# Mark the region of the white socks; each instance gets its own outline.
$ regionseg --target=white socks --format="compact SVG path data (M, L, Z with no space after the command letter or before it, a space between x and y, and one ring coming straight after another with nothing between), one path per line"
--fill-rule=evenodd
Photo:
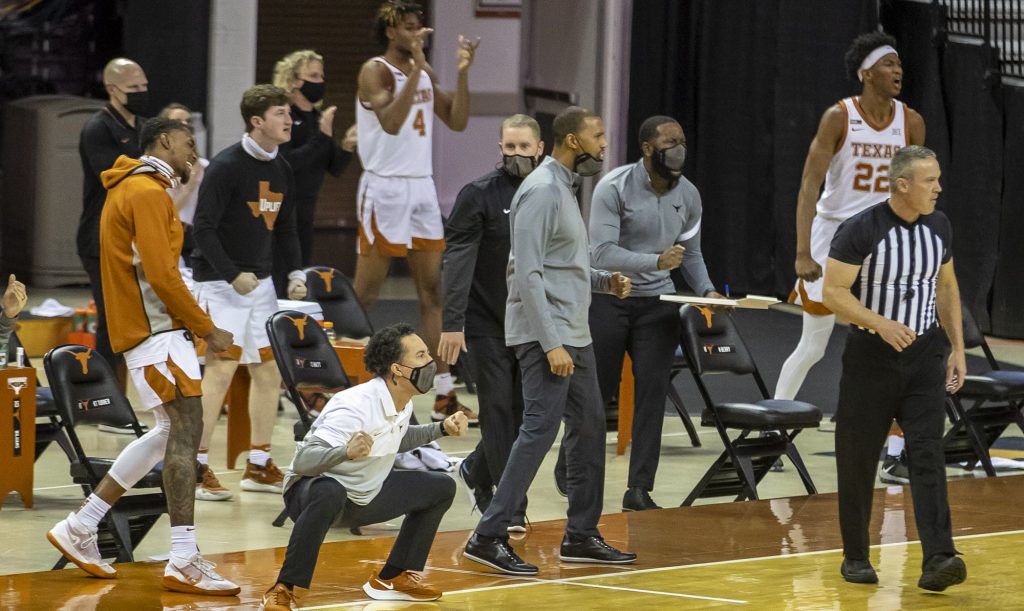
M446 395L454 389L454 381L450 373L441 373L435 375L434 381L436 393L438 395Z
M902 436L896 435L889 435L887 445L887 456L897 457L901 454L905 446L905 440Z
M68 519L76 530L86 530L90 532L95 532L98 528L99 523L110 509L110 505L95 494L90 494L85 503L77 512L72 514Z
M195 530L194 525L171 526L171 555L184 559L189 559L199 551L196 543Z
M793 400L804 381L809 370L824 356L835 321L835 315L820 316L812 315L804 312L802 316L803 321L801 338L793 353L789 356L782 367L774 398L784 400Z
M260 467L265 467L271 456L270 451L261 449L254 448L249 450L249 462Z

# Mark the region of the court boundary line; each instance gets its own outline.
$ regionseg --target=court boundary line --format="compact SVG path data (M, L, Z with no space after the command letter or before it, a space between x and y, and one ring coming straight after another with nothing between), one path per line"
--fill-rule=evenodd
M520 576L510 576L494 573L493 576L522 580L521 582L443 592L446 596L550 584L573 585L670 596L739 604L749 604L749 601L666 592L640 590L628 587L580 583L585 580L637 575L676 570L752 562L765 560L788 559L842 552L841 547L824 550L819 550L781 555L765 556L661 567L654 567L646 569L554 579ZM997 536L1024 534L1024 529L1000 531L953 536L954 540L987 538ZM373 600L363 600L299 608L303 611L309 611L367 605ZM873 548L887 548L921 543L919 539L879 544L869 546ZM432 567L428 565L427 569L445 572L454 572L475 574L479 572L443 567Z

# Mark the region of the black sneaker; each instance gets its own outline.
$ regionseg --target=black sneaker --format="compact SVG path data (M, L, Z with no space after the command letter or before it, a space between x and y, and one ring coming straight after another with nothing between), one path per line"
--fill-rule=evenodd
M879 480L885 483L903 485L910 483L909 474L906 458L906 453L902 452L899 457L888 456L884 459L882 467L879 473Z
M554 471L554 476L556 491L563 497L567 497L567 474L565 468L561 468L556 464Z
M841 567L841 574L846 581L851 583L872 584L878 583L878 576L868 560L853 560L844 558Z
M463 460L460 464L457 472L461 480L470 494L472 506L469 512L477 511L482 515L487 509L493 498L493 490L474 485L469 474L469 468L466 460Z
M917 586L927 590L939 592L944 590L950 586L962 583L967 578L966 566L962 559L955 555L935 554L925 564Z
M463 555L468 559L492 568L509 575L538 575L538 568L534 565L527 563L518 556L509 544L507 538L497 538L487 537L474 532L468 541L464 549Z
M566 534L560 546L560 559L565 562L614 564L629 564L635 562L637 554L620 551L607 544L600 536L590 536L578 541L571 540Z
M622 502L622 511L626 512L656 509L662 509L653 500L650 496L648 491L642 488L636 487L630 487L625 493Z

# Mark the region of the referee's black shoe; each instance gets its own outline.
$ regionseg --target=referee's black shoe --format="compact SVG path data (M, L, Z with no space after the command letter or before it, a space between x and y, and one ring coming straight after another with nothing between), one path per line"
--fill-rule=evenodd
M878 576L868 560L853 560L844 558L841 567L841 574L846 581L852 583L873 584L878 583Z
M591 536L576 540L571 539L567 533L563 538L560 548L560 559L565 562L612 564L629 564L635 562L637 557L636 553L623 552L607 544L601 537Z
M923 571L918 583L919 588L937 592L945 590L947 587L961 583L966 579L966 566L962 559L955 555L935 554L924 564Z
M639 487L630 487L625 493L622 502L622 510L625 512L650 510L651 509L662 509L653 500L647 490Z
M468 559L510 575L534 575L538 574L537 566L527 563L519 557L508 543L508 538L496 538L484 536L474 532L465 546L463 555Z

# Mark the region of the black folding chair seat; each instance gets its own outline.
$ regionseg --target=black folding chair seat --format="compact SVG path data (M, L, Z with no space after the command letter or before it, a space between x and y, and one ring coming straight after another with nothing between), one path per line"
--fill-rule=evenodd
M347 388L351 385L343 369L337 353L317 321L306 314L292 310L284 310L271 315L266 322L266 328L272 351L281 374L283 383L298 413L299 419L293 426L294 441L302 441L313 422L303 394L313 391L321 393L333 393ZM271 524L282 527L288 515L283 509Z
M698 498L734 496L737 501L758 498L757 485L781 456L789 458L809 494L817 493L814 484L793 441L802 429L818 427L822 416L818 407L804 402L772 399L753 359L728 312L709 313L688 304L679 310L682 324L681 341L689 368L706 406L702 413L702 425L716 427L725 449L682 503L689 506ZM752 375L762 398L749 402L731 402L715 403L702 377L717 373ZM734 438L729 430L740 431Z
M103 358L88 348L78 345L64 345L51 350L44 356L44 367L51 386L60 424L66 432L73 451L70 473L73 481L81 486L86 497L94 491L113 463L113 459L87 455L75 431L76 426L82 424L104 424L117 427L132 426L137 437L144 434L129 402L121 391L111 367ZM111 508L99 526L98 541L101 558L114 558L115 563L134 561L133 551L156 522L168 509L162 486L162 473L155 468L133 486L133 490L146 490L150 492L122 496ZM69 562L63 556L53 568L63 568Z
M1024 371L1013 371L993 370L981 375L971 375L965 376L964 385L958 393L961 398L977 399L975 398L1003 399L1020 398L1024 397Z
M814 405L799 401L767 399L749 403L726 403L716 404L714 409L723 425L729 429L771 430L797 428L813 428L819 425L822 416L820 410ZM702 426L715 426L713 414L709 408L702 411Z
M965 347L970 348L981 348L992 370L965 376L963 387L955 394L947 396L946 409L952 426L943 437L943 446L946 464L962 464L966 470L973 470L980 462L987 476L995 476L996 472L991 460L989 450L1010 425L1015 424L1024 433L1024 372L1000 370L999 365L968 308L962 307ZM964 405L965 400L970 402L969 406Z

